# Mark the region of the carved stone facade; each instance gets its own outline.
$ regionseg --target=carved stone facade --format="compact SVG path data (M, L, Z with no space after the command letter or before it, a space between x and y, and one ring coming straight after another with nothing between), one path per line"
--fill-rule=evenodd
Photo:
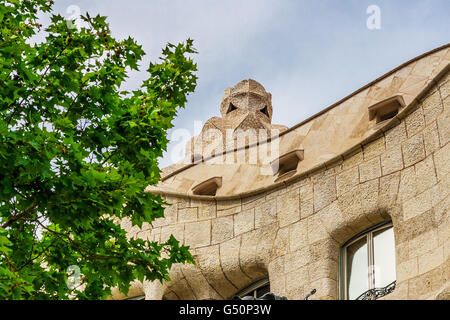
M198 265L175 265L171 271L172 281L163 284L146 282L136 284L129 295L145 294L146 299L226 299L261 277L269 277L271 293L291 299L302 299L315 288L317 292L308 299L339 299L339 263L340 248L348 240L360 232L384 221L392 221L395 238L396 289L381 299L450 299L450 293L450 71L450 44L413 59L397 68L316 115L289 129L267 142L267 146L278 143L278 156L300 149L304 154L290 176L279 182L270 168L271 157L251 163L237 161L229 163L214 161L226 155L222 154L190 164L178 164L175 170L169 170L159 186L147 191L159 193L171 204L165 211L165 217L140 229L128 227L130 236L164 241L172 234L185 245L189 245ZM272 110L270 95L257 81L247 80L226 91L221 106L222 118L212 118L204 125L220 128L258 128L272 130L271 120ZM393 117L380 122L369 119L369 107L398 95L405 101ZM222 183L214 196L194 195L192 190L198 183L219 175ZM261 143L241 148L224 149L230 154L246 153L265 144ZM229 106L242 109L232 115ZM291 106L293 112L302 106ZM118 293L112 298L122 298Z

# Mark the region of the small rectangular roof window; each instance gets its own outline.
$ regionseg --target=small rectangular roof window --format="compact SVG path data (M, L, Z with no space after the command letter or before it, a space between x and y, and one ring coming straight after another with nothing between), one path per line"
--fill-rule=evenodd
M386 99L373 105L368 108L369 112L369 121L376 119L376 124L381 122L392 118L398 114L399 110L405 106L405 103L401 95L397 95Z

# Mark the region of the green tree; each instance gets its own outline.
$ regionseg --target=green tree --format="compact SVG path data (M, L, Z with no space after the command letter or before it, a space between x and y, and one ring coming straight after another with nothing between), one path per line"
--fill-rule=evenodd
M154 185L161 179L157 159L167 147L167 132L178 108L186 106L186 96L196 88L196 66L190 56L196 52L190 39L177 45L167 44L158 63L150 63L148 70L149 76L136 91L127 92L120 89L130 71L139 69L138 64L145 52L131 37L120 41L112 37L105 16L81 16L85 27L77 28L61 16L52 14L50 25L44 30L37 19L40 12L51 13L53 0L0 0L0 275L0 299L101 299L107 297L115 285L126 294L132 280L169 280L168 271L173 263L194 263L188 249L172 237L165 244L139 239L129 239L119 222L126 218L138 227L164 216L164 202L161 197L144 191L148 185ZM71 270L81 273L81 286L73 287L68 280ZM34 44L31 38L36 34L45 32L45 40Z

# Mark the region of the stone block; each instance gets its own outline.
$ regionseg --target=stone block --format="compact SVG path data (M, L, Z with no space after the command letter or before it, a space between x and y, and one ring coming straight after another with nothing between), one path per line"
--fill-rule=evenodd
M270 260L270 252L273 247L273 244L277 235L277 231L279 230L278 226L275 222L274 224L266 226L266 227L255 230L257 235L256 254L260 262L264 263L264 266L268 264Z
M353 231L347 226L347 222L344 215L339 208L338 201L336 201L328 206L317 212L315 216L319 218L322 224L331 237L336 240L342 243L353 235ZM326 238L327 236L326 234L322 234L318 240ZM312 237L317 240L319 233ZM323 233L323 230L319 228L319 232ZM311 228L315 226L310 224ZM310 240L311 244L314 241ZM311 216L308 220L310 221Z
M286 192L286 188L283 186L279 187L278 187L275 189L267 191L266 196L266 200L270 200L275 199L280 195Z
M299 188L300 198L301 201L304 201L308 200L313 199L313 184L311 183L307 183L309 184L304 185Z
M235 206L237 207L232 207L227 209L219 210L217 210L217 217L222 217L236 214L240 212L241 212L241 206Z
M308 222L308 239L311 245L313 243L327 238L330 237L318 214L316 214L307 218Z
M281 274L284 274L285 257L283 256L281 256L271 261L268 266L268 270L269 276L271 279L276 277Z
M303 219L313 214L314 212L314 203L313 199L311 199L300 203L300 211L301 219Z
M227 299L234 294L239 289L233 285L225 276L220 266L219 245L214 246L203 247L197 249L197 253L196 260L198 265L207 281L220 295L223 299Z
M360 182L362 183L379 177L381 176L381 172L380 159L381 158L377 157L365 162L361 164L360 163L359 170Z
M441 246L424 254L418 257L418 266L419 274L425 273L434 269L444 263L444 255L443 246Z
M385 141L384 137L381 137L369 143L363 147L364 160L368 160L380 155L385 152Z
M399 283L417 276L418 274L418 263L417 258L415 258L399 263L398 262L396 268L397 280Z
M325 180L335 175L335 168L330 168L328 169L321 169L318 171L312 173L310 178L312 183L315 184L316 184Z
M309 298L311 300L334 300L338 299L337 281L332 279L326 278L322 278L320 279L310 283L310 288L307 288L306 292L309 292L311 287L312 288L316 289L316 293Z
M402 169L403 168L403 164L402 151L400 145L396 145L398 146L392 148L381 156L381 161L382 175L387 175L394 172Z
M431 156L417 163L415 166L416 180L421 182L417 184L417 193L420 193L430 188L437 183L437 182L433 160Z
M339 207L348 222L348 226L355 232L364 230L372 225L373 223L380 222L381 216L378 209L378 200L379 184L378 180L371 180L359 185L350 191L338 198Z
M198 208L198 216L199 220L215 218L216 216L216 209L215 205L211 205L213 206L203 206Z
M197 300L207 300L211 299L215 300L219 300L223 299L210 285L198 267L194 265L190 264L184 264L183 267L183 273L189 286L192 288Z
M255 219L254 209L244 211L234 215L234 236L247 232L254 229L254 225Z
M288 193L281 195L277 197L277 217L280 227L286 226L299 220L300 218L300 206L299 193L295 190Z
M410 259L418 256L422 256L428 252L428 251L436 249L438 246L438 236L436 230L432 229L432 230L423 233L415 237L410 240L409 253Z
M336 176L336 182L337 196L338 196L348 191L353 188L353 187L359 183L359 174L358 167L354 167L345 171L344 171Z
M447 81L443 81L440 85L439 89L442 101L443 100L444 100L450 96L450 82L448 79Z
M425 152L423 138L423 134L419 134L414 136L406 141L402 144L403 158L405 167L412 165L424 159L425 157Z
M307 219L303 219L295 223L290 226L290 236L289 247L291 252L295 251L308 245L308 221Z
M436 119L438 115L442 112L443 108L441 99L439 91L435 91L435 92L428 96L423 100L422 104L425 120L425 122L427 125Z
M198 208L186 207L187 208L179 209L178 212L178 222L187 222L196 221L198 218Z
M400 183L398 195L399 200L402 202L413 197L417 194L417 181L414 167L410 167L401 171Z
M279 257L283 256L289 252L289 227L284 227L286 228L280 228L277 233L277 235L273 244L272 250L271 253L271 259L275 259Z
M401 144L401 142L407 139L406 127L404 121L401 122L401 123L394 127L388 130L385 134L385 138L386 148L389 149L397 145Z
M408 220L417 216L431 209L432 207L432 191L431 189L417 195L417 196L403 203L403 217L404 221Z
M285 275L278 275L270 278L270 284L271 292L279 296L286 296L285 277Z
M255 195L245 198L244 198L241 200L242 204L242 210L248 210L260 205L266 201L265 196L263 193Z
M276 199L272 199L259 205L254 208L255 212L255 228L259 228L263 226L268 225L277 221L276 209L277 209Z
M327 238L316 242L310 246L310 256L311 262L327 259L332 259L338 262L339 254L339 250L340 244L335 240L331 238Z
M405 241L409 241L421 235L422 234L434 229L436 225L434 220L435 218L433 211L435 209L432 209L409 219L405 222L404 218L400 215L398 215L398 220L395 221L395 226L394 230L396 235L396 241L400 243Z
M407 116L405 120L408 137L412 137L413 136L424 128L425 124L425 120L422 108L420 105L419 107Z
M331 177L314 184L314 211L316 212L328 205L336 199L336 186L335 177Z
M447 98L443 99L443 102L444 110L448 110L450 107L450 96L447 96Z
M450 140L450 108L446 108L443 113L438 116L437 121L437 125L439 134L440 144L442 146L447 145ZM450 101L450 97L446 100Z
M396 250L396 261L397 265L410 259L409 256L409 245L410 247L409 241L407 241L399 242L397 238L396 240L396 246L395 244Z
M299 300L304 299L305 294L304 293L304 285L306 285L308 280L308 270L306 266L286 274L286 290L287 298L291 300Z
M166 206L164 210L164 220L161 225L164 225L173 224L177 222L177 206L175 205L169 205L171 206Z
M328 278L337 281L338 279L338 262L332 259L326 259L322 260L316 261L308 265L309 277L309 281L312 282L324 278Z
M228 217L223 217L217 218L212 220L212 244L214 244L222 242L231 239L233 236L233 217L231 216L226 216Z
M175 293L178 299L187 300L195 300L196 298L195 294L194 293L188 284L185 278L182 279L173 283L172 282L171 291Z
M346 170L355 166L359 165L363 160L363 153L361 149L360 151L344 159L342 166L343 170Z
M436 171L437 177L439 181L443 179L450 171L450 143L443 147L434 154L434 160Z
M433 292L435 292L442 287L442 284L445 283L445 273L440 268L436 268L426 273L413 278L408 281L409 287L409 292L408 299L418 299L433 298Z
M208 245L211 243L211 220L204 220L206 221L194 222L185 224L185 245L193 247L198 247Z
M267 266L270 261L270 253L277 233L278 227L277 223L273 223L273 224L265 226L255 230L242 234L242 239L241 248L239 252L241 268L247 275L253 279L256 279L267 275Z
M439 147L440 146L438 129L436 122L432 122L427 128L425 128L423 132L425 149L426 156L428 156L436 151ZM450 116L448 120L450 124ZM450 125L448 128L450 132ZM443 124L445 125L443 126L447 125L449 124ZM449 136L450 138L450 133Z
M232 200L223 200L217 201L217 215L219 216L223 216L236 213L241 211L242 206L241 203L241 199L234 199Z
M239 252L241 241L241 237L237 237L220 244L220 256L221 266L227 278L238 288L242 288L249 284L251 280L248 276L243 273L240 267L239 259L239 255L236 253Z
M311 262L311 255L309 247L304 247L294 252L290 253L288 253L285 257L285 272L288 273L295 270L307 265Z
M161 234L160 239L161 243L163 243L167 241L170 237L170 235L173 235L182 245L184 242L184 224L174 224L176 225L163 226L161 229Z
M400 179L400 172L396 172L389 175L384 176L380 178L380 185L378 201L378 207L381 209L385 209L390 208L395 205L397 199L399 187Z

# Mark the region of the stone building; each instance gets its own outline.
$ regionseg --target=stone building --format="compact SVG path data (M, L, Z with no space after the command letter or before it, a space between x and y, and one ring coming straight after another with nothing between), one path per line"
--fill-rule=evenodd
M188 143L186 159L163 170L163 178L157 188L148 188L149 192L159 193L170 205L165 211L165 217L140 229L127 227L131 236L164 241L172 234L185 245L189 245L198 265L175 265L171 271L172 281L162 284L155 282L135 283L128 296L150 299L227 299L237 294L259 296L269 291L289 299L302 299L315 289L309 299L450 299L450 196L450 43L405 63L313 116L290 128L271 123L272 111L271 95L255 80L245 80L226 90L220 108L222 116L207 120L201 134ZM291 107L292 112L301 107L301 102ZM124 298L117 293L112 298Z

